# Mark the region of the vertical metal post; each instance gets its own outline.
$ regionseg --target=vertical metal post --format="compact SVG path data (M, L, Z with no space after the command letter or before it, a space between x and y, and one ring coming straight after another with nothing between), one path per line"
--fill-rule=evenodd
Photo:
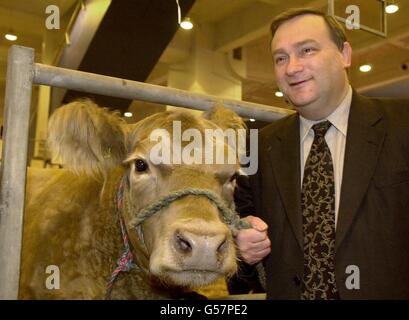
M328 10L327 14L330 16L334 16L333 17L335 16L334 1L335 0L328 0Z
M29 127L29 115L30 111L34 60L34 49L17 46L12 46L8 56L7 79L5 98L3 146L1 168L0 209L0 299L17 299L18 295L22 233L26 178L27 154Z

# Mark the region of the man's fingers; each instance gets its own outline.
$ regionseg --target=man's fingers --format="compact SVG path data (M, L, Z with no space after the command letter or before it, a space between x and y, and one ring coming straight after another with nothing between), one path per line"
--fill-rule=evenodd
M243 236L243 238L238 237L236 240L240 253L240 255L244 261L250 264L253 264L259 261L269 254L271 250L271 243L269 238L264 233L262 240L256 241L257 242L250 241L246 234L243 234L245 230L242 230L243 233L239 235ZM259 237L261 233L252 229L248 229L249 233L253 232L252 236L252 240L254 240L254 234L257 234Z
M252 258L253 257L256 261L257 259L257 262L261 260L267 256L271 251L271 248L269 247L267 248L266 248L253 254Z
M259 251L249 254L244 252L241 256L242 260L251 265L257 263L267 256L271 251L271 248L269 247Z
M238 233L237 237L239 242L245 242L249 244L253 243L257 243L263 241L268 238L267 236L267 232L261 232L257 230L253 229L243 229Z
M253 228L261 232L263 232L267 230L268 229L268 225L261 219L257 217L251 215L244 218L244 219L250 223L252 227Z
M248 229L243 229L239 231L235 239L238 249L239 249L241 258L246 262L250 264L254 264L260 261L270 253L271 249L271 243L267 233L268 226L264 221L257 217L249 216L244 219L252 226Z
M266 238L261 241L257 242L249 243L248 248L247 250L251 250L253 252L258 252L260 251L271 247L271 243L269 238Z

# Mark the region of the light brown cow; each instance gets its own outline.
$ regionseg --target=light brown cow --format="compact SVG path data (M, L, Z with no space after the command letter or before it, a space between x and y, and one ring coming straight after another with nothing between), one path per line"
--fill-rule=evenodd
M236 114L219 106L202 118L182 112L165 112L154 115L134 125L128 125L117 116L87 100L82 100L61 107L51 116L49 129L51 149L56 151L69 169L44 169L30 170L28 179L20 287L20 299L104 299L108 283L117 261L124 252L124 244L118 217L122 216L131 244L131 250L136 267L126 272L119 273L112 285L111 299L141 299L180 298L191 288L209 284L218 278L232 275L236 270L236 252L231 232L223 220L221 212L215 203L205 196L189 194L169 203L134 229L130 224L141 211L160 198L178 190L197 188L208 190L228 207L233 201L234 178L239 164L173 164L153 164L148 154L155 142L150 140L150 134L154 128L162 128L172 132L172 121L181 121L182 129L195 128L202 132L207 128L242 128L243 122ZM52 265L59 269L46 269Z

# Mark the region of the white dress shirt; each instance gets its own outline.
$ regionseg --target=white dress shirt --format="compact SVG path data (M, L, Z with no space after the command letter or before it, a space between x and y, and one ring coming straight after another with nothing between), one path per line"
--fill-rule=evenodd
M326 142L331 152L334 171L335 193L335 225L337 225L342 178L347 130L350 107L352 99L352 88L349 86L348 92L339 106L327 118L316 121L309 120L301 116L300 117L300 147L301 169L301 185L302 187L303 176L305 164L311 148L314 138L314 133L312 126L317 123L327 120L331 122L332 126L328 130L325 136Z

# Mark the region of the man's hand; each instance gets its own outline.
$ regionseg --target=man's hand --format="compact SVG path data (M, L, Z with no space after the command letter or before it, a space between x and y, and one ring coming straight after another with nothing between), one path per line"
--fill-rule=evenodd
M243 219L249 222L252 228L248 229L241 229L237 235L235 240L240 252L240 255L243 261L251 265L256 263L260 261L270 253L271 249L271 243L268 237L267 233L268 225L264 221L257 217L249 216Z

